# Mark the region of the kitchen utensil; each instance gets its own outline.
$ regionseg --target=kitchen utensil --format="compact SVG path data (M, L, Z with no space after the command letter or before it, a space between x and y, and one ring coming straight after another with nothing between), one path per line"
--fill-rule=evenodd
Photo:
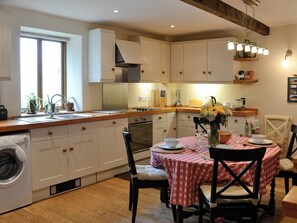
M176 101L175 105L178 106L182 106L180 97L181 97L180 89L177 89L176 92Z
M161 90L160 93L160 107L162 108L166 107L167 102L166 95L166 91L165 90Z
M202 101L197 99L190 99L189 102L189 107L197 108L202 106Z

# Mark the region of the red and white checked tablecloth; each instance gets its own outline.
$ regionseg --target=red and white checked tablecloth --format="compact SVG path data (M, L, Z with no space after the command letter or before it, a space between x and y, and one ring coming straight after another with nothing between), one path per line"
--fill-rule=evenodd
M171 204L186 206L188 206L198 202L198 188L201 183L207 182L211 182L212 176L212 169L213 161L208 158L207 159L208 151L207 139L202 139L198 140L194 137L182 137L179 142L181 144L186 148L184 152L176 154L173 154L152 152L151 157L151 165L157 168L164 167L169 181L171 193L170 200ZM266 186L270 183L274 176L278 174L279 170L280 148L276 146L271 148L267 148L262 164L260 188L260 194L264 194L267 193ZM228 143L235 149L242 149L255 148L244 143L247 139L246 137L232 136ZM233 169L244 168L247 164L244 162L236 163L228 162L228 166ZM251 169L244 177L244 181L251 184L255 172ZM219 170L219 180L228 180L230 178L226 172Z

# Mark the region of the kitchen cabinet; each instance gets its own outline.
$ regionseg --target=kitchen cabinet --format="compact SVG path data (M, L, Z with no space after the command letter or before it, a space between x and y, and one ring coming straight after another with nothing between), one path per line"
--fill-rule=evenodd
M162 113L164 114L159 114L153 115L153 144L160 143L158 142L163 142L166 137L167 130L167 126L166 113Z
M94 29L89 31L89 48L88 46L89 55L88 59L89 63L89 82L115 82L115 33L112 31L104 29Z
M231 116L229 117L228 118L227 127L228 128L226 129L234 134L239 135L245 135L245 129L247 121L249 123L257 117L253 116L243 117L235 116Z
M11 30L9 21L11 21L9 15L4 13L0 13L0 80L3 79L5 80L10 78L11 74L11 38Z
M177 134L176 119L176 113L174 112L169 112L171 113L166 113L153 115L153 144L159 143L164 141L165 138L176 138Z
M233 53L227 50L226 44L228 39L213 39L215 40L192 41L176 43L172 43L171 48L171 81L174 82L229 82L233 81L234 74Z
M99 165L98 172L110 169L127 164L127 156L124 141L122 134L123 127L128 127L128 121L127 117L122 119L115 119L103 121L99 121Z
M153 39L142 37L138 37L138 41L140 42L141 49L147 60L147 63L141 65L141 77L140 81L143 82L168 82L170 79L170 44L165 42Z
M73 179L88 175L96 172L98 168L98 128L96 122L84 123L63 126L50 127L31 130L31 141L32 163L32 183L33 191Z
M199 114L193 113L177 113L177 136L178 138L188 136L194 136L195 134L195 125L193 119L193 117L197 116Z
M177 136L177 125L176 116L177 116L175 112L169 112L171 113L166 113L166 126L167 124L166 128L167 132L166 133L166 138L176 138Z

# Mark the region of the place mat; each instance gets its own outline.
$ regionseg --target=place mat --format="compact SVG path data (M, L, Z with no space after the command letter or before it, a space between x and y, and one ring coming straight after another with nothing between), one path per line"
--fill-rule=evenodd
M173 150L167 150L157 147L152 147L151 146L150 151L154 152L163 153L172 153L170 154L175 153L181 153L185 150L184 148Z
M245 144L248 146L259 147L274 147L278 145L274 142L273 142L270 144L257 144L248 142L248 140L245 140L244 143Z

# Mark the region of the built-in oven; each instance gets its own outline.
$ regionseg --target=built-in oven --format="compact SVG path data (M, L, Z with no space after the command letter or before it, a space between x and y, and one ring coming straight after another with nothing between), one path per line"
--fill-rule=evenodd
M128 128L132 138L131 145L132 152L135 153L147 150L152 146L153 139L152 128L152 116L150 115L146 115L148 116L144 116L130 117L128 119Z

